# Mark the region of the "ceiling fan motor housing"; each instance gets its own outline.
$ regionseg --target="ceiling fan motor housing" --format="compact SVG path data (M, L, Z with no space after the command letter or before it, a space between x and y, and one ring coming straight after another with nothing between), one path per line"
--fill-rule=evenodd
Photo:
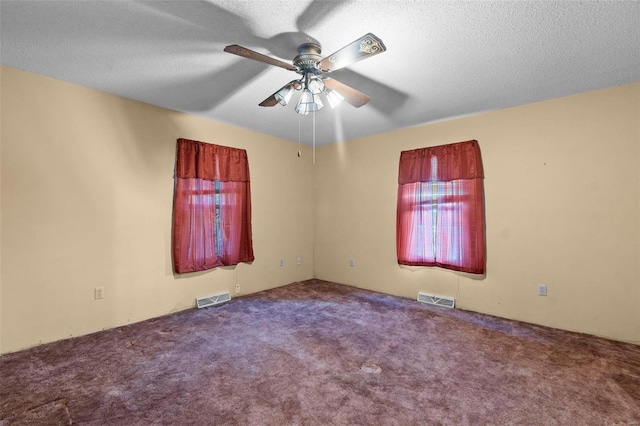
M315 43L306 43L298 46L298 54L293 61L293 65L298 68L298 72L302 74L312 73L316 75L319 71L317 66L321 59L321 47Z

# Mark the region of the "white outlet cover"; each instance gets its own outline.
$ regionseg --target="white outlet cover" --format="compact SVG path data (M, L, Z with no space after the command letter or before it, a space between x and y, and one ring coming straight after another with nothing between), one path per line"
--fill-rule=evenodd
M97 287L95 288L94 289L94 299L96 300L103 299L104 297L104 287Z

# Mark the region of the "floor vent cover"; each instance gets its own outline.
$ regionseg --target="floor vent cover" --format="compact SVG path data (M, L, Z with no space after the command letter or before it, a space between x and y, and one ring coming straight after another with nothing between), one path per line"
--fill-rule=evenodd
M227 291L204 297L196 298L196 302L197 308L203 308L211 306L218 305L231 300L230 293Z
M450 308L455 308L455 299L447 297L427 294L419 291L417 299L418 302Z

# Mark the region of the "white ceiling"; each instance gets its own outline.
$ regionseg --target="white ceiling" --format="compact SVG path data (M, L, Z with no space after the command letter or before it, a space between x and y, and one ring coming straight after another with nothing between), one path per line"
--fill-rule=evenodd
M310 40L320 42L325 57L370 31L382 39L388 51L332 73L332 77L372 97L371 103L357 109L343 102L335 111L327 106L316 114L316 144L332 143L411 126L598 89L640 81L640 1L502 1L492 2L369 0L340 1L292 0L128 1L0 1L0 57L2 64L171 109L187 112L294 141L298 140L299 116L291 105L266 108L257 105L289 81L297 77L296 73L222 52L226 45L237 44L290 63L299 44ZM301 117L302 143L311 144L311 115Z

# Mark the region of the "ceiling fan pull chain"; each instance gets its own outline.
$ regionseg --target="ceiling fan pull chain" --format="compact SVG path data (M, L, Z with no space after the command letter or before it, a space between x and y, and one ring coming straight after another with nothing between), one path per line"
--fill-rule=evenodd
M315 138L316 134L315 116L316 112L315 111L311 114L313 114L313 160L312 162L314 166L315 164Z
M297 155L299 159L301 156L301 116L302 115L298 114L298 150Z

